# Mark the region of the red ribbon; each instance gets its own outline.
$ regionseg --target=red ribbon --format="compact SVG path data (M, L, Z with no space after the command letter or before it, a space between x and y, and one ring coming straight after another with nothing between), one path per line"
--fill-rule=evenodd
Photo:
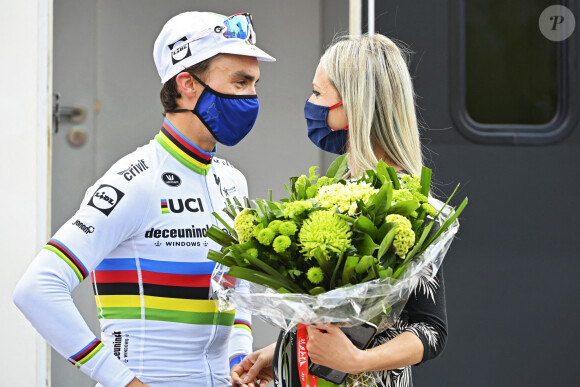
M308 379L310 387L317 387L317 377L309 374L308 366L309 366L307 346L307 332L306 328L304 324L298 324L297 331L297 361L299 373L300 382L302 387L306 387Z

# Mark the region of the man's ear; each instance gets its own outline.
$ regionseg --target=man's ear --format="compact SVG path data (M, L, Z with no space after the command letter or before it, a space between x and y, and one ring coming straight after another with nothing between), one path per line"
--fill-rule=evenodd
M190 74L186 72L182 72L177 75L176 80L177 89L183 99L183 97L190 99L193 99L197 97L197 83L194 79Z

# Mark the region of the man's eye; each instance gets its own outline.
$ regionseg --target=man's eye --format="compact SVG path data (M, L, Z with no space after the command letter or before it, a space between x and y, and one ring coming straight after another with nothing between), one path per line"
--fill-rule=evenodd
M312 90L312 92L315 96L319 96L320 94L318 91L314 90Z

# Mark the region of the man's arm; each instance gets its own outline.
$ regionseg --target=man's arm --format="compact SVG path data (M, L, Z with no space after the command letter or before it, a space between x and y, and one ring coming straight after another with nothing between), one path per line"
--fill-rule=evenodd
M74 216L64 224L33 261L15 288L13 298L16 305L51 346L80 370L105 386L124 386L130 383L136 375L117 359L110 350L91 331L75 306L71 294L74 288L83 281L105 256L131 235L141 223L142 213L137 207L144 200L134 200L135 190L130 192L120 179L106 175L103 179L89 189L80 208ZM104 188L105 180L108 185Z

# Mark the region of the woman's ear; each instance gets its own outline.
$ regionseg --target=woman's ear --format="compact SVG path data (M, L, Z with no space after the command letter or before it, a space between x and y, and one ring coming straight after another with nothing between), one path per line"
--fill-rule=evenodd
M178 91L182 98L184 97L188 99L192 99L196 98L197 94L196 87L197 83L194 79L190 74L186 72L182 72L177 75L176 79L176 83Z

